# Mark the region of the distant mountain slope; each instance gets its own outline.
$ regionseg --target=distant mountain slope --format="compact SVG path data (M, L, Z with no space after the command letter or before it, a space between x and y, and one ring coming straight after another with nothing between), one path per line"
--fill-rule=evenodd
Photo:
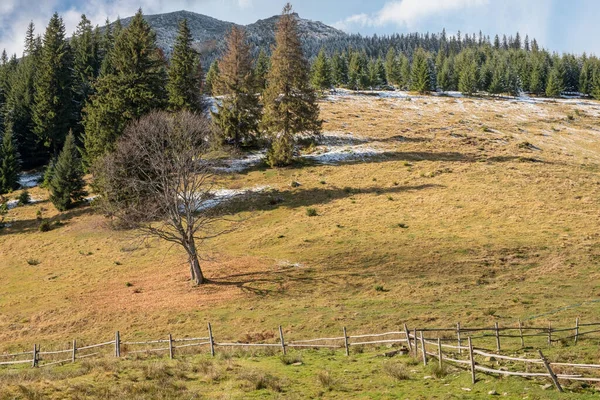
M178 31L178 23L183 19L187 19L197 48L201 51L205 68L219 53L223 49L225 37L233 26L241 26L233 23L219 20L208 16L187 11L179 11L170 13L151 15L146 15L145 19L156 32L158 44L168 55L172 50ZM303 41L312 43L325 40L339 39L348 36L343 32L323 23L300 18L298 14L294 14L298 21L300 34ZM257 47L269 47L274 41L276 26L280 16L275 16L270 18L258 21L244 27L251 42ZM133 17L121 19L122 26L127 26Z

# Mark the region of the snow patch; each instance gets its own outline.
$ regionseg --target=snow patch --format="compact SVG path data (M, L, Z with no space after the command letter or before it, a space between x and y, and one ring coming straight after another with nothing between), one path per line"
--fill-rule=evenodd
M270 189L270 186L258 186L253 188L235 189L218 189L198 196L196 203L196 211L201 211L213 208L219 206L236 198L253 193L260 193Z
M6 202L6 203L8 210L14 209L15 208L19 205L19 201L17 200L10 200ZM30 205L42 202L44 200L40 199L34 199L32 198L27 205Z
M242 172L248 169L261 163L264 159L266 153L264 150L263 152L253 153L239 159L230 159L223 162L228 166L222 167L216 167L215 170L226 173L237 173Z
M32 188L37 186L41 180L44 174L40 173L22 173L19 177L19 185L23 188Z

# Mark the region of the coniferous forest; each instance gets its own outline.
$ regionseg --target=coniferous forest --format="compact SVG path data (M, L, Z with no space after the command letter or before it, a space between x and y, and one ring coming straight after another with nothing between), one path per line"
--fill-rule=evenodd
M72 36L68 37L62 18L55 13L41 35L32 22L27 28L23 54L10 56L3 51L0 66L0 195L18 189L19 171L46 167L45 179L49 188L73 185L73 195L55 193L64 209L82 193L82 175L91 169L95 161L114 150L115 143L129 123L155 110L207 112L207 96L219 96L212 118L224 142L236 147L253 143L257 137L265 137L269 147L268 160L272 166L288 165L292 159L295 133L319 133L320 125L316 103L317 92L339 87L355 90L398 89L424 93L436 91L459 91L466 95L484 94L517 96L526 93L537 96L556 97L572 94L600 98L600 61L594 56L550 53L526 35L488 37L481 33L472 35L418 34L364 37L360 35L302 41L293 34L295 17L290 7L284 10L288 22L280 23L275 45L256 47L241 28L232 30L218 59L208 65L201 65L202 55L195 50L192 36L185 20L180 21L179 35L173 48L166 51L157 46L155 34L139 11L126 28L118 22L95 28L84 15ZM285 120L292 113L282 109L282 105L296 106L300 113L297 119Z

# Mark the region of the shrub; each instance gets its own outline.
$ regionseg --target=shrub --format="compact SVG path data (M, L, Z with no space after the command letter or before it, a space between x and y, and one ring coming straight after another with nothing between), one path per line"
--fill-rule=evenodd
M334 385L335 385L335 382L330 372L325 370L321 370L323 371L319 371L317 375L317 379L321 386L326 389L331 390L332 390Z
M411 379L409 373L405 365L399 362L395 361L391 361L383 364L383 371L389 376L394 379L399 381Z
M312 217L314 217L318 215L318 213L316 209L314 208L307 208L306 211L307 216Z
M41 263L40 261L36 259L31 258L27 260L28 265L32 266L36 266L40 264Z
M269 389L277 392L281 392L282 388L278 378L270 374L267 374L261 371L251 371L242 374L242 379L246 380L252 384L255 390Z
M19 205L26 205L30 203L31 201L31 197L28 191L29 190L23 190L20 195L19 194L18 201Z
M51 222L48 220L42 220L39 225L39 228L38 228L40 232L47 232L51 230L52 228Z
M445 364L439 365L439 363L432 363L430 369L431 367L431 372L434 377L440 379L446 377L448 374L447 368Z
M5 201L5 203L0 204L0 215L6 214L8 211L8 205Z
M283 355L280 357L281 361L284 365L290 365L298 363L302 363L302 356L299 352L294 354L289 354Z
M42 212L39 208L36 213L36 219L38 220L42 220L43 216L42 217Z
M385 290L383 286L381 285L377 285L375 288L376 291L379 292L385 292Z

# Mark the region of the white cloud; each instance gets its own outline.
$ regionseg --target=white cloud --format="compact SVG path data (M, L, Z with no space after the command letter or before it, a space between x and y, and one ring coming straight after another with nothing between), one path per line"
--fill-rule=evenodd
M421 20L437 15L487 5L490 0L399 0L386 3L381 10L371 15L363 14L356 14L336 23L335 26L340 29L348 30L355 26L380 26L390 24L394 24L398 26L411 27Z

